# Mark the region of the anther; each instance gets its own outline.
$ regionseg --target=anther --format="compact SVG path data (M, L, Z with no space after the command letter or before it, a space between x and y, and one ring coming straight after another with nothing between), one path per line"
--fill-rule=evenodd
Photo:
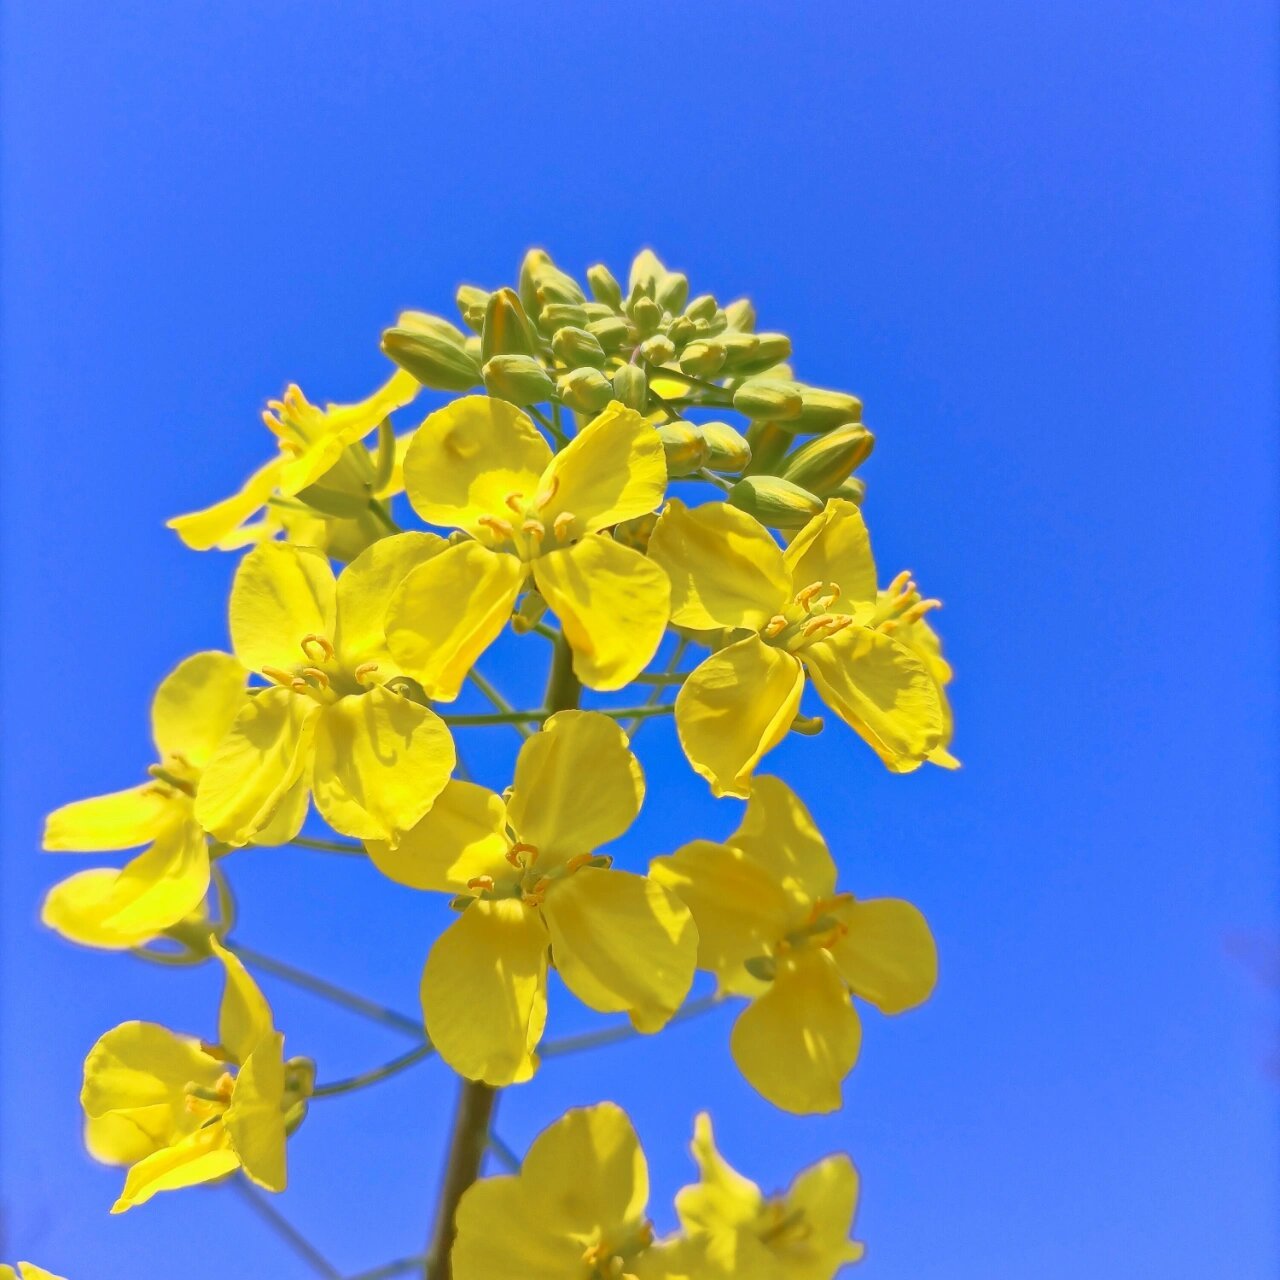
M287 671L281 668L272 666L265 666L260 669L262 674L267 678L278 684L285 685L290 685L294 678L293 673Z
M762 634L767 638L772 638L776 636L787 627L788 623L786 618L783 615L779 614L772 617L762 630Z
M910 586L911 582L911 570L903 570L893 579L888 588L888 594L892 596L902 595Z
M929 598L920 601L911 606L901 617L902 623L912 623L917 621L933 610L942 607L941 599Z
M833 621L827 634L828 638L837 634L841 631L845 629L853 623L853 617L846 615L835 615Z
M832 615L824 614L812 618L805 624L802 630L802 635L807 638L822 630L836 626L840 619Z
M479 517L477 523L491 530L499 536L506 539L511 539L514 535L514 528L509 522L499 517L487 514Z
M555 518L553 526L556 537L563 540L568 534L576 518L574 514L570 512L562 512Z
M517 867L531 867L537 859L539 852L536 846L523 842L516 842L507 852L505 856L508 862ZM528 854L527 858L522 858L522 854Z
M570 858L565 865L566 874L571 874L592 861L595 855L591 853L581 853Z
M290 680L290 686L296 693L308 693L311 688L307 680L300 676Z
M312 678L323 689L328 689L330 684L329 676L322 670L316 667L308 666L302 669L303 675Z
M333 645L326 637L313 633L307 633L300 642L301 647L305 655L314 661L321 661L328 662L333 660L335 656L335 650ZM321 657L316 659L309 648L313 645L321 651Z
M492 891L494 887L494 881L492 877L487 875L482 875L468 879L466 887L469 889L485 891Z
M811 600L822 591L825 584L821 581L816 581L804 588L796 594L794 598L796 603L807 609Z
M519 515L523 513L524 507L524 495L519 492L511 492L504 497L504 504L510 508L515 514Z
M521 531L532 536L540 541L545 537L546 531L545 527L541 521L536 519L531 518L525 520L521 526Z
M378 669L379 665L376 661L367 661L357 666L352 674L358 683L362 684L371 679Z

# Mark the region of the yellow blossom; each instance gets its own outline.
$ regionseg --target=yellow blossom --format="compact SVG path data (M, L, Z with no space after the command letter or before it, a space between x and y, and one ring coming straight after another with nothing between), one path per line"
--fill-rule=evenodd
M397 409L411 402L421 389L416 379L399 369L378 390L361 402L346 405L328 404L323 410L309 402L297 384L290 384L280 400L271 401L262 416L264 424L276 436L281 453L256 471L238 492L202 510L172 518L167 523L189 547L198 550L234 548L271 528L270 522L258 528L246 524L278 494L286 500L322 480L337 490L363 490L366 499L391 492L391 488L375 488L373 466L365 450L347 453Z
M309 792L329 825L348 836L392 841L424 816L446 783L456 760L451 738L439 716L404 694L406 686L385 644L382 619L388 594L411 567L443 548L443 539L427 533L407 533L373 543L336 578L321 552L288 544L264 543L247 554L237 570L230 599L230 627L234 651L244 666L273 682L269 688L255 691L206 767L196 793L195 816L218 839L237 845L256 839L264 829L288 826L295 835L303 820Z
M0 1264L0 1280L64 1280L64 1278L56 1275L42 1268L28 1262L20 1261L15 1268L7 1264Z
M756 1184L732 1168L716 1149L709 1115L698 1115L691 1149L701 1174L699 1182L681 1189L675 1202L682 1226L690 1237L701 1242L709 1272L736 1280L831 1280L842 1266L862 1259L864 1246L849 1239L858 1198L858 1174L846 1155L832 1155L800 1173L784 1193L767 1199Z
M480 653L497 638L530 578L559 618L572 649L575 674L588 687L612 691L630 682L656 652L668 620L670 593L666 576L652 560L600 531L655 509L662 500L667 477L664 449L655 428L615 400L555 456L529 417L504 400L470 395L429 416L418 429L404 461L405 488L416 512L432 524L460 529L471 535L410 574L396 593L387 616L387 640L403 670L419 681L432 699L451 701Z
M954 675L951 666L943 656L940 639L925 617L917 616L900 620L893 637L911 650L917 656L936 683L943 716L943 728L940 745L932 750L928 757L929 762L943 768L955 769L960 767L960 762L949 750L953 732L953 715L945 690ZM882 611L893 606L891 592L881 591L878 596L878 605Z
M81 1101L86 1118L85 1141L91 1155L105 1163L130 1166L113 1214L147 1201L157 1192L203 1183L240 1169L259 1186L281 1192L286 1184L285 1136L302 1120L313 1074L307 1060L283 1060L283 1036L275 1030L269 1006L239 960L210 938L210 948L227 970L216 1045L178 1034L153 1023L127 1022L102 1035L86 1058Z
M451 1256L454 1280L689 1280L704 1280L675 1259L684 1257L654 1244L653 1228L646 1215L649 1192L647 1163L630 1120L618 1106L607 1102L570 1111L542 1132L528 1150L519 1173L484 1179L473 1184L461 1198L457 1216L457 1236Z
M674 499L667 505L650 538L649 555L667 570L672 586L672 622L701 632L725 629L741 635L706 659L685 681L676 701L676 723L682 745L695 770L708 779L716 795L747 796L757 762L784 738L798 711L807 671L823 701L871 745L890 770L904 772L916 768L941 745L947 727L939 685L912 647L899 641L895 629L920 617L938 602L923 600L905 574L878 601L875 568L866 527L856 505L835 498L802 529L784 552L760 522L726 503L712 503L690 510Z
M194 814L194 795L202 772L246 701L244 668L231 654L209 651L185 659L159 686L152 705L152 729L159 759L147 783L131 789L75 802L52 812L46 821L43 843L45 850L95 852L149 845L121 869L95 868L74 874L49 890L41 910L44 923L74 942L111 950L141 945L201 906L210 881L210 859L205 835Z
M797 1113L831 1112L840 1106L842 1081L857 1060L862 1032L851 994L892 1015L927 1000L936 980L936 948L927 924L915 906L895 898L859 900L836 890L836 867L806 808L780 779L758 778L741 825L723 845L702 839L652 863L651 877L678 893L691 909L698 931L698 966L715 973L723 990L751 999L732 1029L731 1046L735 1061L753 1087L778 1107Z
M696 936L688 910L676 895L648 877L615 869L594 851L625 833L639 811L644 789L640 768L619 725L598 712L564 711L553 716L522 746L508 800L468 782L451 781L429 814L393 849L373 841L367 847L376 865L389 877L414 888L463 894L461 915L433 945L423 971L422 998L427 1033L445 1060L463 1075L498 1086L528 1079L537 1067L536 1050L545 1023L548 954L570 990L595 1011L628 1013L637 1029L651 1033L664 1026L689 992L696 958Z

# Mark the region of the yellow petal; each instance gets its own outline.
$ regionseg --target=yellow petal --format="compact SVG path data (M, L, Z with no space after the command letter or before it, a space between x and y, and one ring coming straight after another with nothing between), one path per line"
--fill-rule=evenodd
M203 833L193 821L170 828L150 847L120 870L101 868L79 873L53 887L44 900L40 919L64 937L84 945L110 949L125 949L145 943L201 905L209 885L209 856Z
M799 661L787 652L766 645L756 636L749 636L709 656L684 682L675 702L676 726L681 743L694 770L709 781L714 795L749 796L752 775L758 761L784 738L799 709L805 675Z
M521 1181L531 1214L549 1232L583 1238L632 1224L643 1216L649 1193L648 1167L633 1126L621 1108L609 1101L572 1110L547 1128L531 1143L522 1165Z
M573 670L582 683L593 689L611 692L631 682L651 660L661 641L669 618L670 590L666 574L654 561L604 535L591 534L573 545L549 552L532 563L537 586L563 625L564 633L573 651Z
M918 767L941 742L945 724L938 685L912 652L882 632L854 625L803 650L803 657L820 697L867 742L893 772L908 772Z
M925 918L917 908L902 899L861 900L843 904L834 912L848 931L830 948L842 975L854 993L887 1014L895 1014L919 1005L931 995L937 979L937 954L934 939Z
M768 990L743 1011L732 1030L730 1050L747 1081L774 1105L796 1114L827 1113L841 1107L841 1083L857 1059L861 1035L860 1023L833 959L825 950L806 950L778 966L778 974Z
M259 1045L274 1033L272 1012L264 996L245 968L242 961L211 937L210 948L224 966L226 978L219 1014L219 1043L236 1063L244 1063Z
M387 644L399 670L417 680L432 700L453 701L472 666L506 626L528 569L515 555L492 551L474 541L452 546L411 571L389 598L385 623Z
M312 787L317 808L335 830L357 838L396 841L401 833L415 825L427 812L448 781L456 760L451 736L443 721L428 709L380 686L363 694L344 697L323 709L318 719Z
M310 796L310 769L305 770L282 796L271 817L254 834L253 840L256 845L271 847L289 843L300 833L308 811Z
M838 585L841 591L839 607L850 612L859 604L874 604L877 597L876 571L865 521L858 507L846 499L830 499L824 508L798 532L785 553L786 564L796 591L801 590L814 582Z
M171 1146L161 1148L130 1168L121 1194L110 1211L117 1214L145 1202L160 1191L178 1189L213 1180L234 1171L240 1163L231 1147L223 1124L216 1123L207 1128L198 1130Z
M263 507L276 489L284 459L276 457L253 474L239 492L204 509L175 517L166 522L188 547L197 550L211 549L230 536L256 512Z
M672 622L698 630L750 627L759 631L783 606L793 593L780 548L765 527L749 515L725 502L712 501L689 511L678 499L669 500L651 535L648 554L667 571L672 587Z
M394 673L394 665L385 638L386 613L393 593L409 572L439 553L447 546L446 540L435 534L413 531L379 539L358 555L340 574L336 588L336 634L333 638L340 662L348 672L368 662L379 662L378 679L382 683Z
M452 1251L452 1272L456 1280L560 1280L577 1275L582 1267L583 1242L548 1230L547 1225L532 1213L526 1201L525 1188L519 1176L500 1176L481 1179L469 1187L460 1201L456 1217L457 1235Z
M723 988L739 994L758 994L764 987L744 967L747 960L765 955L795 925L796 907L779 882L738 849L700 839L684 846L674 855L655 858L650 871L651 878L670 889L690 908L698 933L698 968L715 973Z
M47 817L42 844L44 850L93 852L123 849L148 843L173 826L181 823L190 810L190 799L156 783L148 784L71 803L54 811Z
M522 745L516 764L512 793L507 806L507 818L520 840L537 847L539 871L560 865L574 855L592 852L625 833L639 812L644 793L643 774L622 727L603 713L572 710L556 713Z
M311 661L300 643L308 634L333 639L336 605L336 586L328 560L318 550L270 541L259 545L245 555L235 574L229 604L230 630L235 654L248 670L260 672L271 666L291 671Z
M512 512L505 499L515 492L532 502L553 453L528 416L506 401L486 396L465 396L429 415L416 431L403 463L406 492L415 511L430 524L461 528L484 540L492 536L480 521L483 516L511 517Z
M246 844L271 823L279 808L294 795L293 788L309 765L320 706L310 698L279 686L255 694L237 717L229 733L201 775L195 803L195 816L204 829L220 840L236 845Z
M29 1262L21 1261L18 1264L18 1272L22 1280L63 1280L65 1279ZM12 1268L0 1267L0 1277L4 1277L6 1270L10 1276L14 1275Z
M152 704L152 726L154 739L162 759L178 757L195 768L203 767L226 734L245 701L246 672L237 659L225 652L205 651L185 659L161 682Z
M538 515L548 527L566 513L574 516L573 529L576 534L592 532L655 510L663 500L667 481L665 450L656 428L635 411L614 400L554 457L541 481L541 492L552 494Z
M697 958L697 933L689 910L670 890L646 877L617 870L586 866L549 887L542 907L551 942L553 963L570 989L583 1003L600 1012L627 1012L639 1031L650 1033L661 1029L680 1006L690 989Z
M537 914L517 899L477 900L437 939L430 952L423 973L421 993L427 1035L448 1064L462 1075L497 1087L530 1079L538 1063L533 1052L540 1040L546 1019L546 932Z
M801 1213L806 1230L803 1249L808 1268L804 1275L830 1277L843 1265L859 1261L865 1252L863 1244L849 1239L858 1202L859 1180L857 1171L846 1155L832 1155L800 1173L784 1197L785 1209L790 1213Z
M710 1116L703 1111L696 1118L691 1150L700 1172L700 1182L683 1188L677 1193L675 1204L682 1225L687 1232L706 1231L710 1232L727 1227L750 1227L763 1205L764 1199L759 1187L728 1164L716 1149Z
M835 890L836 868L824 840L804 804L782 780L775 777L762 776L757 778L740 826L727 842L743 852L797 903L805 907L831 896Z
M284 1191L286 1184L283 1035L274 1033L261 1040L247 1058L236 1077L231 1099L224 1120L228 1136L246 1174L258 1185L275 1192Z
M510 845L506 832L506 807L501 798L480 785L452 779L436 800L429 813L403 835L395 847L384 841L365 841L368 854L379 870L396 882L418 890L459 893L467 892L467 882L483 874L498 879L515 871L504 857Z

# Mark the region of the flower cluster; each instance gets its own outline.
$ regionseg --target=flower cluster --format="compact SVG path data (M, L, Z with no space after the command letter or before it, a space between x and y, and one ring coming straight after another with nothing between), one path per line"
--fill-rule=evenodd
M49 890L42 919L73 942L179 964L217 960L227 973L216 1041L202 1041L138 1021L109 1030L88 1053L82 1098L89 1152L128 1171L116 1212L165 1191L237 1173L270 1192L286 1185L286 1143L312 1098L345 1090L316 1084L309 1059L286 1059L272 1013L247 971L226 866L238 848L294 844L359 853L397 884L447 896L456 918L426 947L420 987L424 1044L478 1090L527 1082L539 1068L552 969L581 1003L650 1035L687 1012L697 970L715 978L706 1005L742 1000L729 1045L745 1079L771 1104L797 1115L835 1111L862 1040L855 998L891 1015L922 1003L935 986L936 948L922 914L903 900L854 897L801 798L759 765L786 737L826 731L806 688L895 774L929 763L952 769L949 670L927 617L935 607L906 573L882 580L863 516L860 467L873 447L856 397L796 381L785 334L756 331L751 304L688 296L688 281L644 251L624 287L602 266L588 271L589 291L534 250L515 288L458 290L461 322L405 311L381 341L396 369L366 401L318 408L294 385L262 415L279 448L238 493L169 523L190 548L240 550L228 608L230 649L187 657L160 683L151 712L157 758L142 785L66 805L47 818L45 849L84 852L142 849L123 866L82 870ZM770 1199L717 1155L707 1116L698 1117L693 1150L702 1177L675 1199L681 1232L658 1240L646 1216L647 1169L630 1121L610 1103L568 1113L532 1144L517 1173L477 1181L445 1212L439 1259L457 1277L829 1277L862 1252L847 1240L858 1190L853 1165L834 1155ZM671 713L683 753L714 795L747 801L735 832L719 840L681 831L678 851L624 868L614 848L642 810L646 780L632 743L638 724ZM504 632L552 657L543 705L519 711L476 668ZM455 735L475 725L509 726L524 737L513 775L494 790L470 779L455 750ZM470 685L494 707L483 715L450 710ZM635 686L648 692L640 705L581 701ZM437 402L409 428L391 416L433 395ZM312 807L336 839L302 835Z

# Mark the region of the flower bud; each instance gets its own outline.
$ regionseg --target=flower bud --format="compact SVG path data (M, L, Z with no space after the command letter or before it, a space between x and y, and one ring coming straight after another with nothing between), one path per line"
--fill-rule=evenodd
M666 454L668 475L672 477L688 476L706 465L710 450L707 442L698 427L684 420L660 425L657 430Z
M614 318L617 314L615 310L602 303L594 301L587 301L580 304L589 321Z
M400 367L425 386L435 390L464 391L476 386L481 380L480 366L464 348L447 337L413 328L394 327L383 332L381 350Z
M581 367L561 376L557 382L560 397L567 406L579 412L588 413L603 409L613 398L613 387L609 378L599 368Z
M688 303L683 314L691 320L709 320L714 317L718 309L716 299L710 294L700 295Z
M874 445L873 434L860 424L846 424L808 441L787 458L778 475L820 496L825 496L841 485L870 454Z
M831 498L843 498L851 501L856 505L861 506L865 496L867 486L865 481L857 477L850 477L843 482L826 497Z
M651 249L645 248L634 258L629 275L629 292L633 299L642 295L652 299L656 297L659 282L668 274L666 268Z
M729 492L726 499L764 524L783 530L798 529L823 510L823 501L800 486L773 476L757 475L741 479Z
M643 370L636 365L625 364L615 372L612 381L614 396L625 406L641 413L647 412L648 400L647 378Z
M773 474L794 440L792 433L771 421L756 421L750 425L746 437L752 452L751 460L746 470L748 474Z
M802 405L801 412L792 424L794 430L803 433L823 432L847 424L861 422L862 404L857 397L845 393L801 386L800 390Z
M689 343L681 354L679 362L681 370L696 376L711 376L719 372L725 363L726 355L725 348L719 343L699 339Z
M534 354L538 347L516 292L508 287L493 292L488 300L482 334L482 360L486 361L497 354Z
M576 281L553 265L546 265L539 269L536 275L536 296L543 306L558 304L579 306L586 301L586 295Z
M482 329L489 295L488 291L469 285L461 285L455 293L456 304L465 324L478 334Z
M674 319L667 329L667 336L678 349L697 336L697 329L695 323L686 316L682 316Z
M639 345L638 352L640 358L650 364L662 366L675 358L675 346L668 337L662 334L656 334Z
M407 310L398 314L395 327L429 333L452 342L461 347L467 338L465 334L449 321L429 313L413 310Z
M604 264L596 264L587 270L587 279L593 295L597 301L606 305L616 311L621 307L623 297L621 285Z
M662 320L664 312L657 302L645 296L640 296L633 301L630 310L631 317L641 335L647 335L656 331Z
M739 385L733 393L734 408L748 418L781 421L793 420L799 417L803 406L801 395L792 383L775 379L751 378Z
M523 406L547 400L554 394L555 386L542 364L532 356L517 354L500 354L493 357L483 365L483 381L489 394L506 400L518 406Z
M537 294L537 273L545 267L551 265L551 259L544 249L531 249L526 254L522 262L519 274L518 290L522 305L528 317L535 320L540 309L540 304Z
M756 321L756 315L755 310L749 299L743 298L728 304L723 311L728 329L739 332L754 332Z
M557 358L567 366L576 367L584 365L603 366L606 360L606 354L600 342L593 334L582 328L571 326L566 326L556 331L552 340L552 348Z
M612 318L590 321L583 327L598 340L606 352L616 351L628 342L631 334L631 329L626 320L621 317L610 317Z
M575 303L551 302L542 306L536 323L540 331L549 336L563 326L585 327L589 318L582 305Z
M655 299L666 311L677 312L683 307L688 295L688 279L683 273L669 272L658 283Z
M708 448L708 456L705 464L710 470L720 473L741 473L749 463L752 455L751 446L743 435L728 423L713 422L699 425L698 430Z
M787 335L780 333L749 334L755 341L755 347L735 358L731 355L731 366L734 373L748 376L768 370L790 357L792 350L791 341Z

